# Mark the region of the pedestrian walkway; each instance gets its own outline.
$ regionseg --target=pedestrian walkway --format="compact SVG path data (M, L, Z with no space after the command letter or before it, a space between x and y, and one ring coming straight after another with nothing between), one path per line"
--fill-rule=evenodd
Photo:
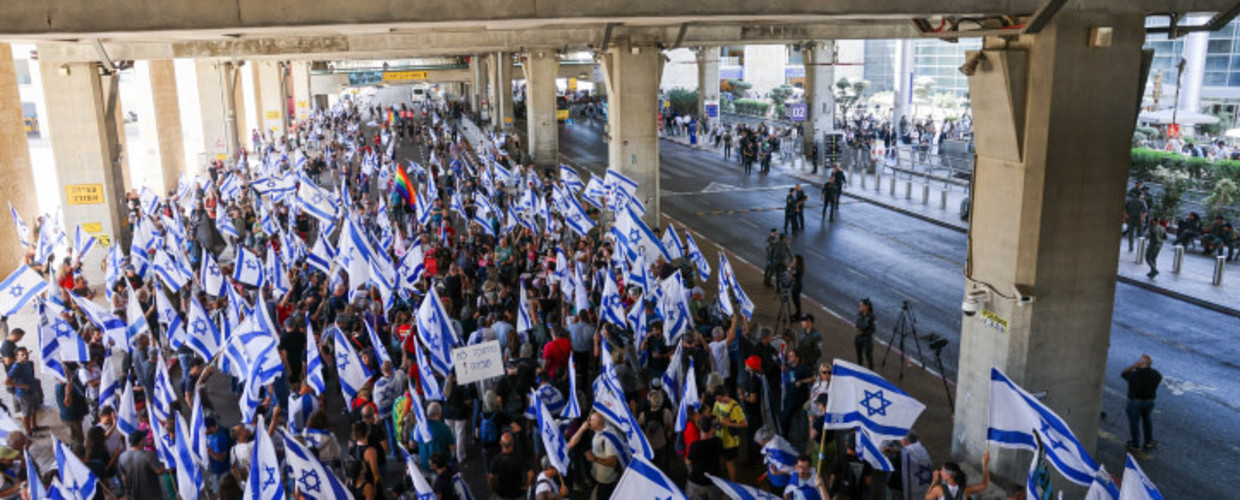
M1213 285L1216 261L1213 257L1201 255L1200 247L1185 250L1180 271L1174 271L1175 248L1166 243L1157 260L1160 273L1155 279L1147 278L1149 268L1135 251L1129 251L1125 242L1120 248L1117 280L1229 315L1240 317L1240 275L1240 263L1226 263L1222 284ZM967 188L956 183L942 181L894 168L895 164L886 164L876 173L865 173L852 169L844 170L849 181L843 195L893 210L934 224L967 233L969 222L961 213L969 195ZM827 180L822 169L815 175L811 164L798 158L788 162L780 162L777 156L772 166L788 175L819 187ZM679 147L691 147L705 154L722 154L721 150L706 145L688 146L687 137L675 136L662 139Z

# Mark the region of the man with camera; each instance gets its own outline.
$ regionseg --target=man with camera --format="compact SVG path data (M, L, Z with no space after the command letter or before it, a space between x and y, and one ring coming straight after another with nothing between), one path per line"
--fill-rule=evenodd
M1143 354L1137 361L1122 372L1122 376L1128 383L1128 400L1125 412L1129 420L1130 434L1130 439L1127 444L1127 449L1134 452L1142 449L1149 450L1157 447L1158 443L1152 436L1152 417L1157 389L1162 379L1161 373L1152 368L1152 358L1147 354ZM1144 437L1144 445L1142 445L1140 437Z

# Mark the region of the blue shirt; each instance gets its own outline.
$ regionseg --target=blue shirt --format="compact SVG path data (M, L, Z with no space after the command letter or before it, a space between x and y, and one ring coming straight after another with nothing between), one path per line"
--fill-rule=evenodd
M35 393L38 382L34 375L33 363L28 361L23 363L15 363L10 369L7 375L15 384L27 385L27 387L15 386L15 393L17 397L24 397Z
M217 461L213 456L209 458L211 472L217 475L229 472L230 466L228 459L229 454L232 444L228 431L218 427L216 432L208 435L208 446L212 452L223 455L225 459L221 461Z

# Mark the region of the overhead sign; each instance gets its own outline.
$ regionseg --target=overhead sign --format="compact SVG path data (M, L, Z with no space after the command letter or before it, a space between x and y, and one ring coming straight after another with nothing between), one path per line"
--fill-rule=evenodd
M383 72L383 82L392 82L416 80L427 80L429 73L428 71L392 71L392 72Z
M452 350L451 354L458 384L465 384L500 376L504 374L503 363L499 344L497 340L463 347Z
M807 116L807 108L806 103L803 102L799 103L786 104L785 112L787 119L791 121L804 121Z
M104 203L103 184L79 184L75 185L66 185L66 197L68 205L79 205L100 204Z
M568 81L568 90L573 92L577 91L578 87L578 79L576 78L569 78Z
M353 72L348 74L349 82L351 86L373 85L384 81L384 75L382 71L364 71L362 72Z
M718 101L711 100L704 103L705 113L709 118L719 118L719 105Z

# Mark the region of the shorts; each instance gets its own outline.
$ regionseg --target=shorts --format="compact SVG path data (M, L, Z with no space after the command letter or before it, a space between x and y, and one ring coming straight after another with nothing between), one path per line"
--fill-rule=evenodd
M39 408L39 403L37 393L29 391L17 399L20 401L22 416L29 417L36 415Z
M727 461L734 460L738 457L739 453L739 446L737 447L723 448L722 453L723 458Z

